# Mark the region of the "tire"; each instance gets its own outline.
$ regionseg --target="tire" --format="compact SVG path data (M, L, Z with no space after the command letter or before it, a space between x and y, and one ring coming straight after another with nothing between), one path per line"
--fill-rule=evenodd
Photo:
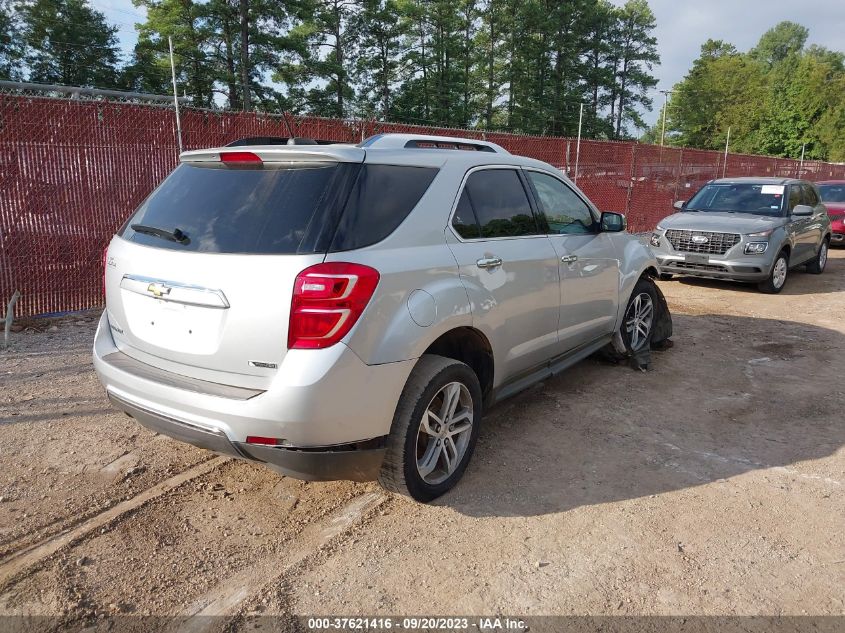
M647 277L643 277L636 283L628 301L620 329L621 338L630 357L650 348L651 341L655 323L656 309L659 299L653 280Z
M482 413L482 393L478 378L469 366L456 360L434 355L423 355L411 373L399 400L387 442L387 450L378 481L387 490L408 496L420 502L428 502L450 490L461 478L470 460L477 441ZM461 433L450 434L448 423L440 424L441 420L446 421L442 411L447 397L457 396L456 405L451 408L456 417L467 415L455 424L455 428L462 428L468 420L469 426Z
M806 266L807 272L814 274L823 274L828 259L829 243L828 239L825 239L820 246L817 256L810 262Z
M668 281L672 279L673 279L674 275L670 273L662 273L659 275L659 279L664 281Z
M758 284L758 289L762 292L768 294L775 294L780 293L786 283L789 269L789 259L786 249L779 252L775 259L767 280Z

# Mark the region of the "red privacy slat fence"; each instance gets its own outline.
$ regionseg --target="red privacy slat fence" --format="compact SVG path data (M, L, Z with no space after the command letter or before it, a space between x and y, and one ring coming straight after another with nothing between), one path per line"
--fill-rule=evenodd
M10 95L0 95L0 300L4 305L16 288L23 293L15 313L26 316L84 309L101 305L101 262L104 246L129 214L178 162L173 110L159 106ZM625 142L582 140L578 157L577 183L601 209L627 213L631 231L647 231L671 211L672 200L685 197L709 179L723 175L800 176L814 180L845 177L845 166L805 161L799 175L799 161L729 154L726 166L721 152L658 147ZM183 141L186 149L223 145L238 138L250 136L289 136L288 125L296 136L355 143L370 135L383 132L407 132L487 138L514 153L545 160L575 177L576 147L575 139L491 133L367 121L348 121L306 117L285 117L236 112L216 112L188 109L182 111Z

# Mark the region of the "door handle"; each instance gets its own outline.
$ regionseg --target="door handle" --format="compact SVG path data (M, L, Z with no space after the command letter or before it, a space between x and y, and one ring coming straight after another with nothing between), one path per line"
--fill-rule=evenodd
M502 259L498 257L490 257L477 260L477 267L484 269L493 268L499 266L503 263Z
M566 263L572 263L577 261L578 259L577 255L567 255L561 257L561 262Z

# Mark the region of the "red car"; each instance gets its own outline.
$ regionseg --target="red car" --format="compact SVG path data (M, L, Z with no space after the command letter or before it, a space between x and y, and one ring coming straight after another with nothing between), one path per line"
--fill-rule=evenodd
M830 180L816 183L820 193L822 201L827 208L831 223L831 245L845 246L845 180Z

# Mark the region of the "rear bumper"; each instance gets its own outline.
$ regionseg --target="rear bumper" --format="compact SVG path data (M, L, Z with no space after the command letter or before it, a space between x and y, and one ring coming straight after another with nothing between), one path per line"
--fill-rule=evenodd
M383 438L389 433L396 405L415 360L374 366L365 365L347 346L338 343L330 354L321 354L329 350L310 350L318 353L285 356L299 363L295 368L281 366L268 391L258 391L207 383L169 373L130 358L116 349L104 313L96 334L93 357L95 369L113 404L149 428L178 440L226 455L262 462L286 475L309 480L349 479L359 481L376 479L384 454ZM246 444L249 435L282 439L279 446Z
M845 233L833 232L831 235L831 245L841 246L845 246Z
M228 456L260 462L285 475L299 479L314 481L349 480L356 481L368 481L377 479L385 452L383 437L369 442L365 446L375 445L374 449L354 444L304 450L282 447L275 447L233 442L221 431L200 427L147 410L109 393L109 398L113 405L153 431L190 444Z

